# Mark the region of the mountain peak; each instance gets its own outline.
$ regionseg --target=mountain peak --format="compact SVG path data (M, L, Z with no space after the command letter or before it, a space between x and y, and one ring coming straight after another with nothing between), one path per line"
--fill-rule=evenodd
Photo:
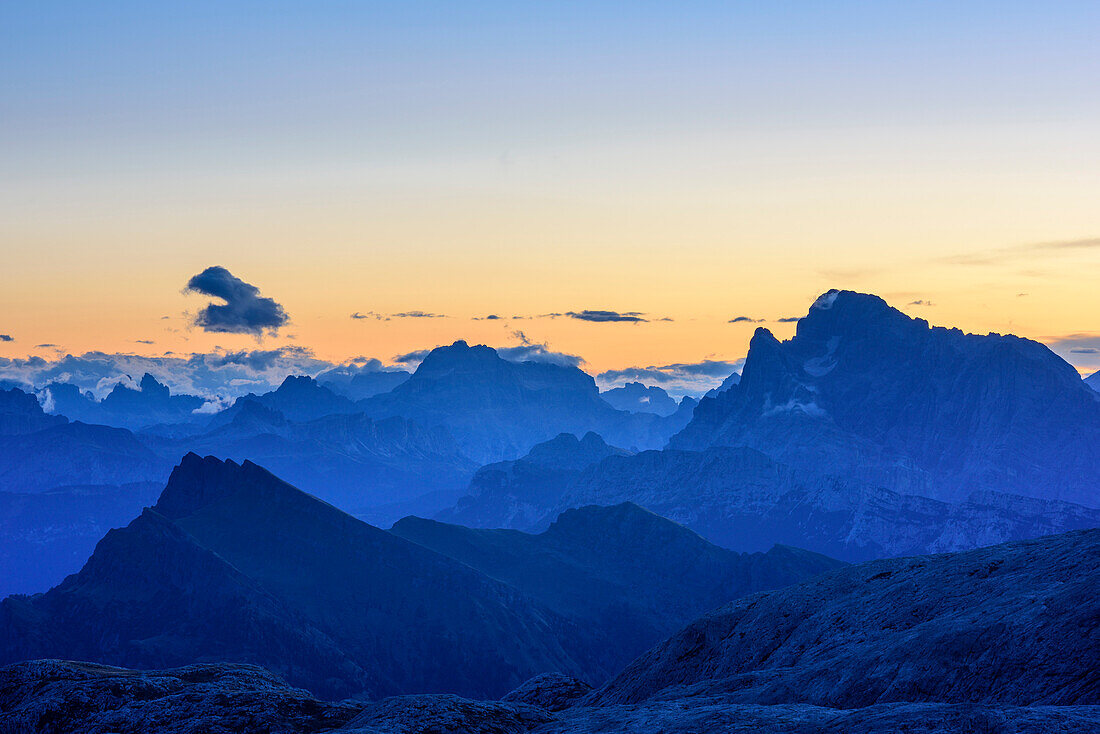
M247 460L242 465L228 459L222 460L212 456L201 457L190 451L173 470L165 488L153 509L171 519L177 519L191 514L212 502L236 490L245 483L260 480L281 481L262 468Z
M148 394L166 398L170 397L170 391L168 387L160 382L151 374L147 372L143 376L139 384L142 392Z

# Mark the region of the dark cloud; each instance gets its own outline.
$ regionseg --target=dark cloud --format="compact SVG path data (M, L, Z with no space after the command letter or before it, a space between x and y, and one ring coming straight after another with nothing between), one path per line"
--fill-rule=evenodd
M0 334L0 342L10 342L14 341L14 338L7 334Z
M792 323L800 321L800 317L783 317L776 320L777 323Z
M48 343L41 344L37 344L34 348L58 348L58 344Z
M568 317L580 320L599 323L624 322L632 323L647 322L648 320L643 317L643 312L621 312L602 310L589 310L587 309L579 312L571 311L564 313Z
M289 318L282 306L271 298L262 297L258 288L238 278L222 266L211 266L188 280L185 292L195 292L225 301L224 305L211 303L199 311L194 320L194 325L201 327L204 331L222 333L245 333L261 336L267 329L273 333L288 323Z
M930 307L936 305L929 300L922 300L915 300L908 303L907 305L912 306L923 306Z
M447 318L446 314L441 314L426 312L418 310L410 311L392 314L392 317L397 318Z
M370 312L365 313L355 312L350 315L350 318L357 320L369 319L370 318L380 319L381 315Z
M431 349L419 349L407 353L394 356L392 361L399 364L407 365L416 364L424 360L425 357L430 353Z
M504 318L496 314L490 314L483 317L472 317L472 320L500 320Z
M572 355L551 350L546 344L525 344L520 346L508 347L500 347L496 348L498 355L505 360L513 362L538 362L578 368L585 363L584 359L577 355Z
M1045 338L1041 340L1053 351L1064 359L1080 369L1096 370L1100 365L1100 332L1085 332Z
M151 340L139 339L138 340L134 340L134 343L144 344L147 345L151 345L155 344L155 341Z
M729 319L728 323L762 323L766 320L762 319L756 319L746 316L742 315Z

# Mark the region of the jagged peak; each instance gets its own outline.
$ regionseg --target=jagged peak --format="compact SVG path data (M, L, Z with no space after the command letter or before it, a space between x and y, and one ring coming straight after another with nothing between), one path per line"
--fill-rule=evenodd
M183 517L193 513L210 503L234 491L247 482L263 481L282 482L268 471L248 460L239 464L230 459L219 459L213 456L202 457L190 451L172 471L167 484L153 509L172 519Z

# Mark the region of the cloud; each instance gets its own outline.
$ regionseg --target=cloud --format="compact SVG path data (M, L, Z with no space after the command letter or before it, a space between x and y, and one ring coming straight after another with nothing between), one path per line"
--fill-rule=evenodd
M483 317L472 317L472 320L499 320L504 318L496 314L490 314Z
M392 318L432 318L430 319L439 318L447 318L446 314L441 314L426 312L418 310L410 311L392 314Z
M419 349L403 354L396 355L392 359L393 362L404 365L410 365L417 364L423 361L426 356L430 353L431 349Z
M547 344L537 344L528 342L518 346L496 348L498 355L505 360L513 362L536 362L554 364L560 366L578 368L586 362L582 357L555 351L550 349Z
M609 389L630 382L639 382L660 386L673 395L679 397L685 395L698 396L719 385L727 376L740 369L744 359L730 361L726 360L705 359L694 363L675 363L663 365L638 366L606 371L597 375L596 379L603 389Z
M913 300L906 305L913 306L921 306L930 307L936 305L929 300L925 300Z
M1080 370L1094 371L1100 368L1100 332L1079 332L1060 336L1048 337L1041 339L1051 350Z
M148 345L152 345L156 342L152 340L143 339L138 339L133 341L136 343Z
M783 317L775 320L778 323L792 323L800 321L800 317Z
M741 315L728 320L728 323L762 323L766 320L762 319L755 319L747 316Z
M199 311L193 323L208 332L225 333L245 333L261 336L266 329L274 333L289 322L289 318L282 306L271 298L262 297L258 288L238 278L222 266L213 266L190 278L184 292L193 292L224 300L224 305L211 303Z
M0 342L13 342L14 338L7 334L0 334Z
M58 348L58 344L48 343L41 344L37 344L34 348Z
M1100 238L1094 237L1076 239L1036 242L941 258L941 262L964 265L992 265L1025 257L1039 253L1048 253L1062 251L1100 250Z
M350 318L357 320L369 319L370 318L380 319L382 315L371 312L363 313L359 312L355 312L350 315Z
M289 375L315 375L341 366L336 363L316 358L310 350L298 345L268 350L234 351L218 350L208 353L184 354L165 353L162 357L117 353L87 352L81 355L64 355L50 360L37 356L18 359L0 359L0 378L34 389L40 390L51 382L71 383L101 399L118 383L133 384L135 379L148 372L176 393L185 393L225 402L249 392L266 392L277 387ZM360 358L358 364L367 363L367 358Z
M644 312L621 312L602 310L589 310L587 309L579 312L571 311L564 313L568 317L580 320L599 323L624 322L632 323L647 322L648 320L643 318Z

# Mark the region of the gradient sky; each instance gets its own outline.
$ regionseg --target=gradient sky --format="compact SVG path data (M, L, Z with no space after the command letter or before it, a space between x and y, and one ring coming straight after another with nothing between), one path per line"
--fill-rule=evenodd
M209 299L181 292L191 275L220 264L284 306L292 322L263 345L304 344L326 359L391 355L460 338L497 345L517 343L513 331L588 360L590 370L742 356L755 324L727 322L738 316L769 320L802 315L817 294L834 287L878 293L908 313L975 332L1011 332L1049 342L1087 373L1100 363L1100 3L994 2L584 3L5 3L0 6L0 319L0 357L94 349L148 354L256 347L250 335L205 334L187 321ZM584 309L642 312L648 323L588 323L570 318L474 321L487 314L531 316ZM367 311L446 313L446 318L351 319ZM793 324L765 323L782 338L793 334Z

